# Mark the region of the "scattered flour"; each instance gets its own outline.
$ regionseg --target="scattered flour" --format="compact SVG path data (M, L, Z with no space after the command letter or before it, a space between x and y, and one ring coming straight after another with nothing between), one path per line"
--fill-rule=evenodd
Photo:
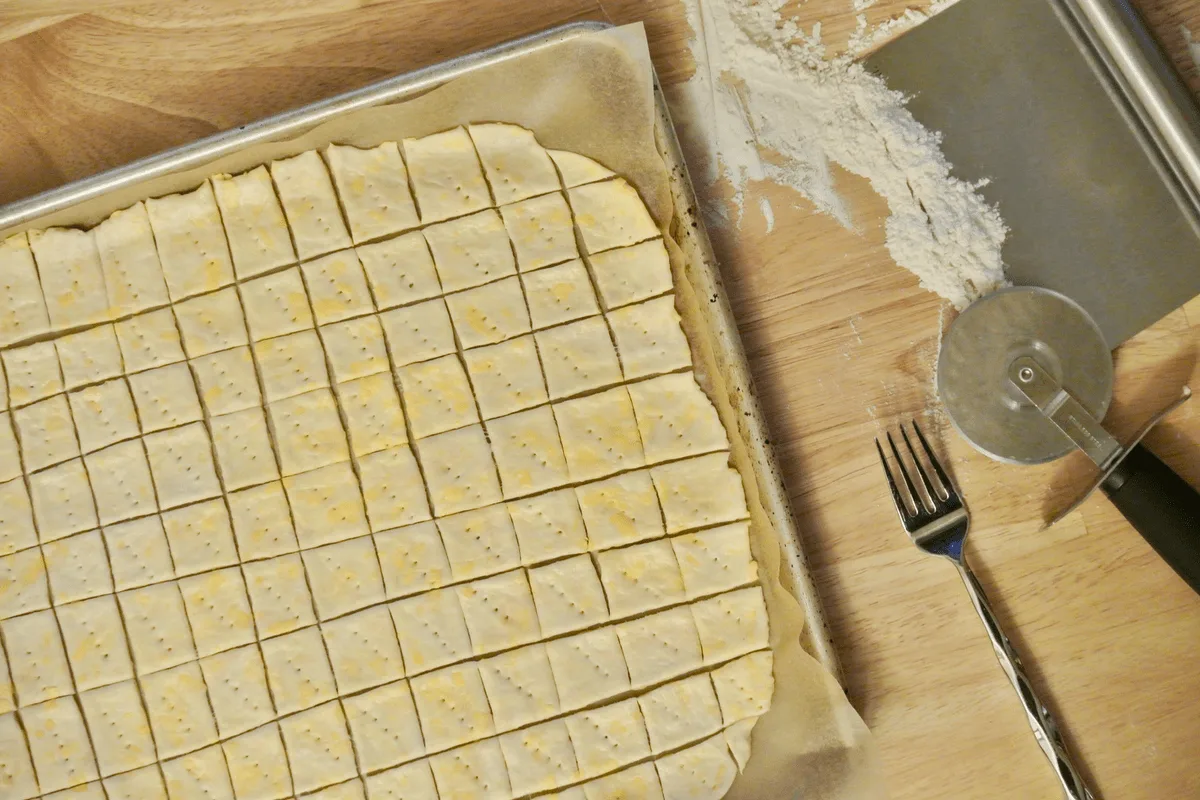
M699 177L713 183L723 178L731 183L740 222L746 187L752 181L771 180L796 189L820 209L852 228L850 211L834 188L831 163L867 179L888 204L887 243L894 260L917 275L923 285L960 307L1005 283L1000 250L1007 231L997 211L978 194L977 187L954 178L940 147L940 136L922 127L904 107L904 98L852 59L863 48L925 18L920 12L910 12L889 23L885 32L868 30L864 20L848 54L830 60L821 41L819 24L806 31L780 13L786 0L684 0L695 37L691 44L698 72L673 99L683 136L704 162L696 166ZM852 0L855 10L868 8L872 0ZM771 228L774 213L760 204Z

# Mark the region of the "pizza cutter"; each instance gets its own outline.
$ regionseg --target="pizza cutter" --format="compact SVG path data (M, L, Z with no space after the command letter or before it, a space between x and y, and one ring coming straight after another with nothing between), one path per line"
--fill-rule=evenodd
M1100 424L1111 403L1113 383L1112 356L1099 326L1080 305L1062 294L1044 288L1014 287L992 293L973 303L953 322L944 339L937 367L937 388L953 425L977 449L997 460L1017 464L1039 464L1062 457L1074 449L1082 450L1097 467L1096 479L1086 493L1048 523L1052 524L1079 506L1097 488L1102 490L1135 528L1193 589L1200 594L1200 494L1140 443L1146 432L1192 396L1187 386L1176 400L1153 416L1133 440L1124 446Z

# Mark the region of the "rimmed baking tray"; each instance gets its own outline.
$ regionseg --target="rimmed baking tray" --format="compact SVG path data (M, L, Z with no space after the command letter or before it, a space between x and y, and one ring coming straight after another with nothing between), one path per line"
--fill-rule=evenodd
M755 478L758 500L778 538L781 555L781 583L799 602L805 615L804 649L838 678L839 668L815 587L807 567L785 486L778 468L737 329L661 89L655 77L654 85L656 146L667 168L674 210L668 229L683 254L685 277L695 295L703 299L700 322L706 326L714 363L720 372L723 393L736 412L736 433L744 444ZM252 146L293 138L310 129L356 110L397 103L418 96L454 79L580 36L611 28L608 23L580 22L562 26L394 77L182 146L4 206L0 206L0 231L16 229L73 207L148 180L199 167Z

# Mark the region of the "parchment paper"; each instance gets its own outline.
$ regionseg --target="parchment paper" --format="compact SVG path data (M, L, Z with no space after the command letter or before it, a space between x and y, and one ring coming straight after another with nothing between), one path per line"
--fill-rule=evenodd
M145 198L189 190L214 173L235 173L332 142L368 147L390 140L420 136L470 122L500 121L516 123L533 130L543 146L586 154L626 178L636 187L665 234L681 238L681 216L674 207L669 176L655 138L655 108L651 67L643 29L638 24L577 38L538 50L453 80L403 103L354 111L290 140L256 146L188 171L149 179L23 226L94 225L115 210ZM782 552L778 533L763 502L762 493L775 476L759 474L763 468L737 434L740 422L733 401L746 387L732 386L722 368L721 335L736 336L736 331L720 331L692 282L695 270L709 267L689 262L686 247L669 246L678 290L677 303L692 347L698 378L716 405L733 443L733 461L740 471L750 507L752 544L766 594L775 662L775 693L771 709L754 728L751 760L727 796L733 800L873 800L884 796L880 763L870 735L835 680L801 645L805 638L805 610L781 583Z

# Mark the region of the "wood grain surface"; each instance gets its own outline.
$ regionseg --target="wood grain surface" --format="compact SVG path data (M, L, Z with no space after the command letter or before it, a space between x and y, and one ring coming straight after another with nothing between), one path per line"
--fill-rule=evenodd
M938 408L931 377L941 332L953 314L890 260L882 240L886 208L861 179L840 174L839 185L855 212L855 231L816 213L804 199L778 187L755 186L747 209L763 194L776 210L774 231L753 211L740 227L712 230L843 666L848 694L878 737L894 797L906 800L1060 799L1061 795L952 567L921 555L901 533L888 499L871 439L898 420L921 419L949 460L974 513L971 557L1040 690L1049 698L1099 797L1183 800L1200 796L1200 602L1101 497L1095 497L1055 529L1040 530L1045 511L1065 504L1089 482L1088 466L1075 456L1041 468L991 463L952 432ZM239 0L0 0L0 204L185 142L425 64L573 19L645 20L660 77L667 85L686 80L693 70L683 9L673 0L266 0L250 3ZM1121 347L1116 356L1116 397L1108 424L1125 437L1187 382L1199 389L1200 300L1193 301ZM1180 25L1200 30L1200 0L1140 0L1138 4L1195 91L1200 86ZM1200 402L1178 411L1148 438L1151 447L1192 482L1200 485ZM788 6L807 26L820 20L824 38L837 50L856 26L852 0L809 0ZM873 23L901 12L909 3L882 0L865 12Z

